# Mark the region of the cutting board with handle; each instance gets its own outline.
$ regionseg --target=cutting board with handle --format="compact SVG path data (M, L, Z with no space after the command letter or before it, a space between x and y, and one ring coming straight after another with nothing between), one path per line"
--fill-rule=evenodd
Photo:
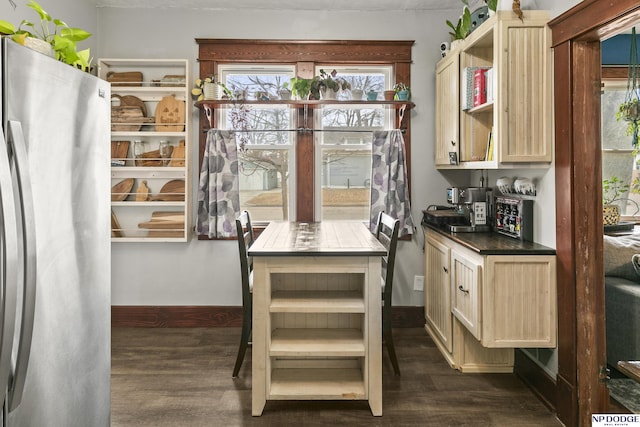
M184 237L184 212L153 212L150 221L137 224L139 228L148 229L148 237L152 237L159 238L163 237L172 238L179 238Z
M163 97L156 107L155 116L155 122L156 131L161 132L181 132L184 130L185 118L185 102L177 100L175 96L173 95Z
M183 140L179 142L178 146L174 148L172 154L171 159L168 166L173 167L185 167L185 141Z
M175 179L168 182L164 184L160 190L159 194L151 197L150 201L185 201L185 181L181 179Z
M157 211L152 213L151 220L137 224L139 228L152 229L180 229L184 228L184 212L159 212Z
M119 106L130 106L139 107L144 115L142 116L147 116L147 111L145 103L140 98L130 95L124 95L112 94L112 99L117 99L119 104ZM116 106L118 105L113 105Z

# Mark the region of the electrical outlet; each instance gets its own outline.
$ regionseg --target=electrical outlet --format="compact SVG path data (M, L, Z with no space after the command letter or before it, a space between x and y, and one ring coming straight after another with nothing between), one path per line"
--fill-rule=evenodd
M423 291L424 289L424 276L420 276L416 275L415 277L414 275L414 290L417 291Z

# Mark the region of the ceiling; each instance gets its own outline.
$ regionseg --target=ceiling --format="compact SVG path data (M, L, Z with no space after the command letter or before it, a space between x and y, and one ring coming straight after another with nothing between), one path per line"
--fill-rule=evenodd
M101 0L85 0L93 3L98 7L139 8L170 8L193 9L211 9L215 10L230 9L255 9L290 10L334 10L338 13L345 10L358 11L426 10L461 10L462 3L456 0L328 0L236 0L232 1L226 0Z

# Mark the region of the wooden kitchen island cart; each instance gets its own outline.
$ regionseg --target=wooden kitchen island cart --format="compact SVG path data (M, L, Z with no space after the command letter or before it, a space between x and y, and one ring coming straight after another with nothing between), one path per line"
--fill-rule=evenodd
M249 249L249 255L254 257L252 377L252 415L260 417L268 400L367 400L374 416L382 416L382 374L381 369L382 347L381 304L381 256L387 252L362 222L325 221L316 223L272 222Z

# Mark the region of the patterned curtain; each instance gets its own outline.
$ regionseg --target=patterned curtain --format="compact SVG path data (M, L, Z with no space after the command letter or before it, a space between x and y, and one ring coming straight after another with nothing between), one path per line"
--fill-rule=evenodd
M410 209L409 193L407 177L405 148L402 133L399 129L388 131L373 131L372 156L371 199L370 222L371 232L375 231L378 214L382 211L394 218L399 219L400 223L399 237L413 233L414 227Z
M238 161L236 140L234 131L224 131L216 129L212 129L208 131L200 175L198 194L198 207L197 232L201 235L207 235L212 238L236 237L235 219L240 213L240 207L238 181Z

